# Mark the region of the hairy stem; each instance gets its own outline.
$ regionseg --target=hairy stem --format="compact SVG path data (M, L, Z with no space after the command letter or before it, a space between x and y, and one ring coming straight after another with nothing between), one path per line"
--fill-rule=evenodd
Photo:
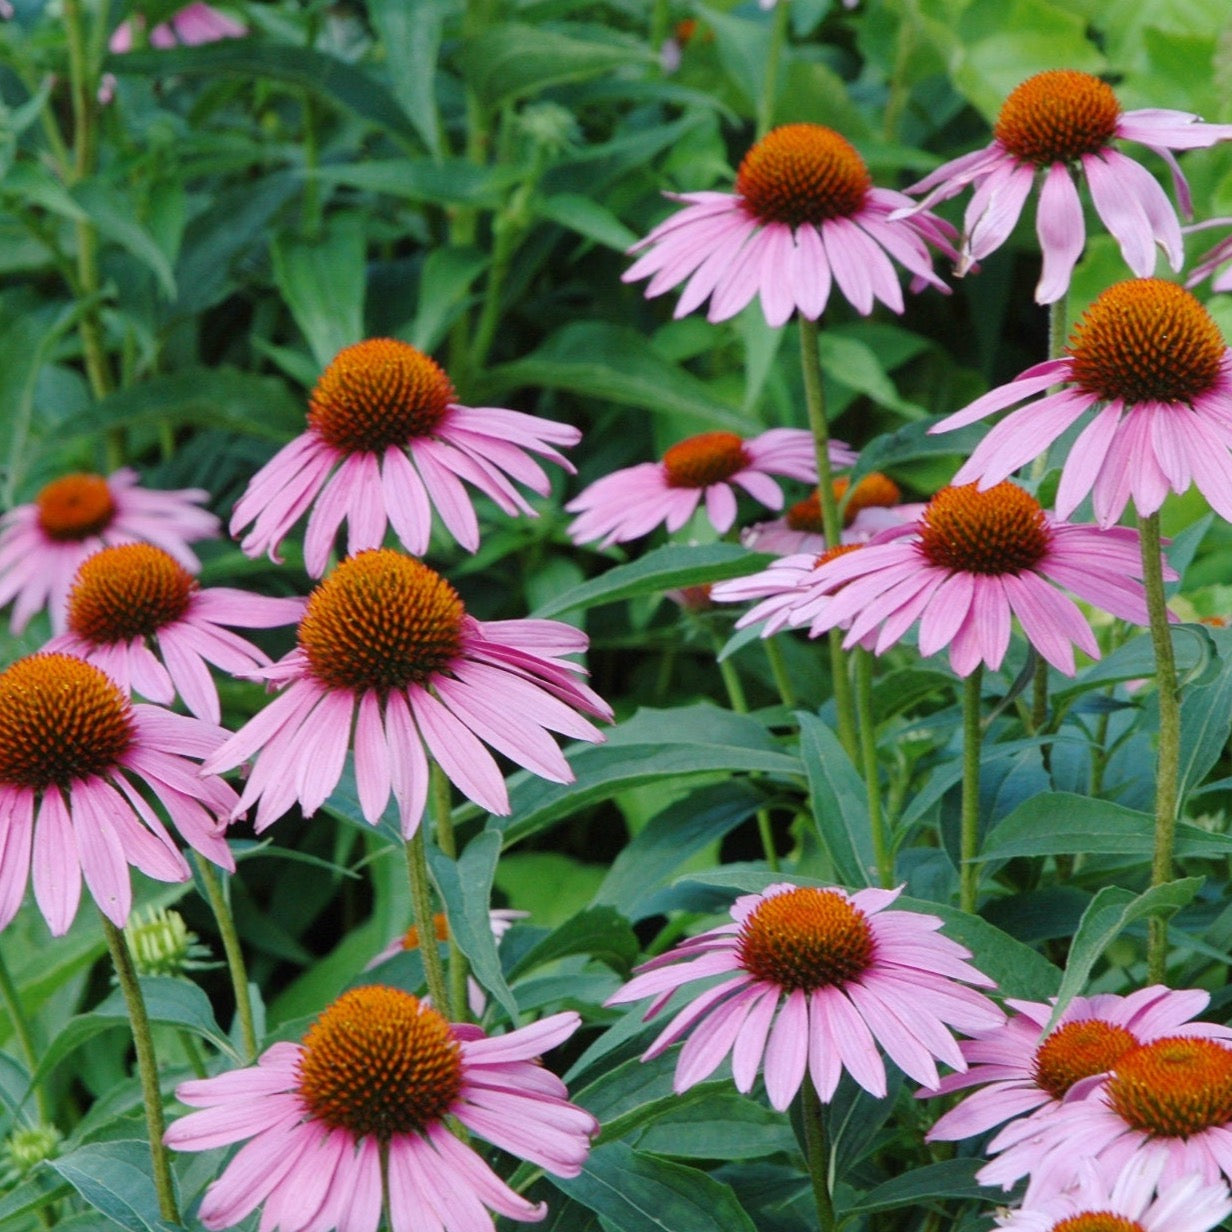
M452 820L452 798L449 780L438 764L433 761L431 765L431 795L436 841L442 853L452 860L456 860L456 841ZM468 1005L466 993L468 966L466 958L455 941L451 927L448 938L450 1009L454 1021L467 1021Z
M447 994L444 971L439 954L426 858L424 827L422 823L411 838L405 842L405 849L414 920L419 938L419 950L423 964L428 993L434 1006L445 1016L449 1013L450 1002Z
M871 834L878 877L881 886L888 888L893 884L893 860L889 838L881 803L881 790L876 741L876 732L872 704L872 654L862 649L856 649L855 654L856 703L861 747L862 771L865 782Z
M821 1102L810 1076L806 1074L800 1089L801 1116L804 1132L806 1161L810 1176L820 1232L834 1232L836 1220L829 1182L829 1152L826 1139Z
M240 1027L245 1062L250 1064L257 1058L258 1044L246 966L230 903L229 891L212 863L198 853L193 853L196 866L220 934L236 1004L236 1012Z
M757 104L756 125L756 140L760 141L770 130L773 120L775 102L777 98L781 57L787 34L789 2L782 0L774 9L761 94Z
M979 803L981 732L981 688L983 669L978 665L964 681L962 709L963 729L963 770L961 804L960 867L960 908L974 914L977 905L978 869L975 858L978 853L979 831Z

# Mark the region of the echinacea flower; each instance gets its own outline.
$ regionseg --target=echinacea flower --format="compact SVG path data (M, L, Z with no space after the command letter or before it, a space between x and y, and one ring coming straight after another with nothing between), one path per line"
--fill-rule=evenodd
M805 579L790 624L809 624L812 637L835 627L848 628L844 646L861 645L872 630L878 630L874 651L880 655L919 621L919 652L926 657L948 647L951 666L959 676L968 676L982 663L996 671L1009 645L1012 618L1016 616L1029 643L1052 665L1067 675L1075 674L1074 645L1095 659L1100 652L1089 624L1074 602L1052 584L1063 585L1080 598L1123 619L1144 625L1148 623L1137 531L1118 527L1107 529L1053 520L1030 494L1006 481L981 493L975 484L944 488L933 497L917 524L883 532L855 553L825 563Z
M998 1156L977 1173L979 1183L1009 1188L1022 1177L1030 1175L1033 1190L1063 1189L1075 1182L1082 1160L1088 1157L1115 1174L1161 1163L1160 1184L1169 1185L1194 1174L1208 1184L1232 1177L1232 1049L1220 1041L1186 1035L1165 1036L1127 1051L1115 1061L1112 1074L1090 1098L1063 1102L1047 1114L1009 1122L988 1146Z
M1123 1171L1115 1171L1086 1159L1079 1165L1073 1186L1062 1192L1052 1191L1040 1194L1029 1190L1020 1208L996 1214L996 1224L1007 1232L1209 1232L1232 1212L1232 1200L1225 1182L1207 1183L1197 1173L1160 1184L1163 1162L1159 1157Z
M179 1151L209 1150L239 1141L245 1143L206 1192L197 1217L210 1232L239 1223L260 1206L262 1227L301 1232L339 1228L347 1232L377 1232L386 1198L390 1232L492 1232L492 1212L517 1221L539 1221L546 1215L546 1205L522 1198L497 1175L472 1144L457 1137L450 1123L560 1177L578 1176L599 1125L589 1113L569 1102L564 1083L537 1061L541 1053L569 1039L581 1021L569 1011L491 1038L475 1026L450 1023L432 1008L402 990L376 985L349 990L324 1010L299 1043L279 1042L264 1052L256 1065L179 1085L176 1097L196 1110L170 1124L163 1141Z
M668 195L686 205L657 226L630 251L643 253L622 278L627 282L651 276L645 295L656 296L688 279L673 315L683 317L709 299L708 319L717 323L736 314L757 296L768 324L781 327L796 311L813 321L823 315L833 283L862 316L870 314L877 300L899 314L905 306L894 262L912 274L913 288L928 284L948 294L948 286L932 271L929 244L953 258L953 229L897 191L875 187L863 159L848 141L830 128L808 123L777 127L748 151L739 168L734 193L710 191ZM905 218L891 218L896 211L907 211Z
M247 27L208 4L196 0L173 13L164 21L154 26L149 32L148 41L153 48L166 49L182 45L186 46L201 45L226 39L244 37L247 33ZM138 15L122 23L111 35L108 46L111 53L122 54L132 51L134 40L133 22L144 20Z
M76 655L98 666L126 693L136 692L150 701L169 706L178 693L191 713L214 724L220 721L219 696L206 664L211 663L229 673L242 674L271 664L265 652L223 626L266 628L295 623L303 611L303 600L266 597L230 588L201 589L195 578L164 550L148 544L128 544L105 548L86 559L78 571L67 601L66 632L48 641L45 650Z
M709 1077L729 1053L736 1089L748 1093L760 1068L771 1105L781 1111L792 1101L807 1073L823 1103L831 1100L843 1069L864 1089L879 1099L888 1090L881 1050L911 1078L931 1086L938 1082L936 1059L961 1070L965 1063L950 1030L992 1030L1004 1017L991 1001L965 985L992 987L994 983L969 963L969 951L939 933L938 917L889 908L901 890L817 888L780 883L737 899L731 910L732 922L699 934L645 964L607 1003L618 1004L654 997L645 1018L656 1016L680 989L696 980L723 977L684 1005L643 1056L648 1061L688 1034L677 1064L674 1086L678 1093Z
M251 524L240 545L251 557L265 552L278 561L277 548L299 518L311 507L304 542L305 566L312 577L322 576L339 527L348 521L348 554L382 546L388 523L406 549L419 556L428 549L433 511L457 542L472 553L479 545L479 524L466 484L488 496L505 514L536 516L517 484L542 496L550 492L550 479L532 455L538 455L572 473L575 468L553 447L575 445L581 434L575 427L501 408L460 405L448 376L430 357L407 343L380 337L343 348L327 366L311 393L307 431L285 446L253 478L234 509L230 527L233 536Z
M1085 1098L1098 1088L1090 1079L1109 1074L1118 1059L1132 1048L1164 1036L1194 1036L1232 1040L1232 1029L1218 1024L1190 1021L1210 1003L1210 993L1198 989L1174 990L1156 984L1124 996L1105 994L1073 998L1047 1036L1042 1036L1054 1009L1049 1003L1009 999L1006 1003L1014 1012L1003 1026L959 1043L968 1067L965 1072L948 1075L933 1089L917 1092L919 1099L980 1087L943 1115L930 1129L927 1140L958 1140L978 1135L1009 1119L1045 1113L1074 1095L1078 1083Z
M601 547L642 537L664 522L669 533L681 529L704 500L707 516L716 530L724 534L736 520L737 502L733 484L772 510L783 507L784 495L772 475L817 483L816 449L811 433L804 429L776 428L746 440L733 432L713 431L690 437L668 448L661 462L648 462L617 470L591 484L564 507L579 516L568 527L575 544L599 540ZM833 466L850 466L856 457L843 442L830 441L829 456Z
M85 559L103 546L131 542L149 542L163 549L189 571L200 571L200 562L187 544L218 536L221 524L213 514L196 507L210 495L202 489L159 491L138 487L136 471L124 468L107 477L83 473L66 475L44 486L32 503L15 507L0 518L0 607L15 600L11 621L12 632L20 633L35 613L48 607L55 632L63 632L66 598L76 572Z
M1232 235L1228 235L1194 262L1185 285L1192 288L1207 278L1211 277L1211 291L1218 293L1224 293L1232 290L1232 264L1220 271L1219 267L1232 260ZM1182 229L1188 234L1214 228L1232 228L1232 217L1221 217L1203 221Z
M971 424L995 412L1022 402L986 435L954 477L955 485L977 481L986 489L1038 456L1091 409L1100 408L1073 442L1065 462L1056 499L1057 515L1067 518L1090 492L1098 525L1106 527L1118 520L1131 500L1140 515L1156 513L1169 491L1184 492L1193 482L1221 516L1232 521L1232 356L1214 320L1194 296L1176 284L1154 278L1122 281L1103 291L1080 318L1069 338L1066 356L1036 365L931 428L942 433Z
M133 704L99 668L70 655L42 653L17 660L0 674L0 928L12 920L30 877L36 901L54 936L62 935L73 921L79 903L82 877L103 915L122 928L132 906L129 864L158 881L183 882L192 875L180 851L146 794L159 802L188 844L214 863L231 870L235 864L222 832L237 800L235 792L217 776L199 773L198 760L219 747L226 733L213 725L151 705Z
M221 773L257 756L236 811L257 803L256 829L262 831L297 802L307 816L323 804L339 781L353 732L355 776L362 814L371 825L380 821L392 789L407 838L418 828L428 790L429 756L467 797L494 814L509 812L508 792L500 769L485 744L542 778L570 783L573 773L549 732L598 743L604 737L580 712L610 720L611 710L577 678L584 670L560 656L585 650L587 636L562 622L542 620L479 621L469 616L451 584L423 563L390 549L375 549L345 560L311 593L297 632L298 647L273 666L250 674L287 687L206 761L207 770Z
M971 184L976 187L965 213L959 273L993 252L1009 237L1033 188L1037 172L1043 172L1035 223L1044 261L1035 299L1049 304L1063 297L1085 244L1084 210L1072 175L1080 167L1097 214L1118 243L1126 264L1140 278L1154 273L1158 243L1176 271L1184 260L1180 223L1163 189L1145 168L1113 146L1118 139L1141 143L1168 163L1182 208L1189 213L1189 190L1172 151L1208 147L1232 137L1232 125L1209 125L1191 113L1155 108L1123 112L1111 87L1090 73L1052 69L1025 80L1011 92L999 112L991 145L946 163L906 190L924 194L921 208L953 196Z

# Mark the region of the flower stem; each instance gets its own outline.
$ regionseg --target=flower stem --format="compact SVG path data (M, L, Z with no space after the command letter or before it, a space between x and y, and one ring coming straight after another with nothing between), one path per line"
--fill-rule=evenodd
M829 1183L829 1157L820 1099L810 1077L806 1074L801 1087L801 1119L804 1132L806 1161L810 1176L819 1225L820 1232L834 1232L836 1221Z
M855 664L856 704L861 745L862 771L865 782L871 834L879 882L882 887L889 888L893 883L893 858L881 803L880 779L877 753L875 725L872 704L872 654L859 647L855 652Z
M194 859L220 934L236 1004L236 1011L243 1043L245 1064L251 1064L257 1057L258 1043L245 961L230 904L228 891L211 862L194 851Z
M1152 887L1172 879L1172 858L1178 803L1180 740L1180 706L1177 678L1164 589L1159 517L1157 513L1138 517L1145 589L1155 661L1159 714L1155 808L1155 838L1151 878ZM1167 951L1167 924L1161 916L1152 916L1149 923L1148 944L1148 981L1162 984L1165 975Z
M778 692L785 708L790 711L795 708L797 701L794 687L780 647L775 637L762 638L762 643Z
M963 682L963 768L961 808L960 867L960 908L974 914L977 905L978 867L974 861L978 852L981 731L981 689L983 669L979 664Z
M818 474L818 496L826 547L837 547L841 541L841 523L833 487L829 455L829 437L826 419L824 387L818 347L819 337L819 322L799 315L802 371L808 423L814 439ZM859 759L854 706L845 653L842 647L843 631L836 629L828 634L839 739L854 764Z
M786 40L789 4L784 0L775 6L761 92L757 107L756 124L756 140L760 141L770 130L773 121L774 107L778 91L779 69L783 46Z
M10 973L0 947L0 997L7 1012L22 1056L32 1076L38 1071L39 1058L29 1021L22 1005L19 993ZM46 1093L43 1084L39 1083L33 1090L39 1119L42 1124L49 1124L51 1120Z
M434 760L431 764L431 794L436 842L443 854L452 860L456 860L456 841L452 821L452 798L449 780L438 764ZM467 960L455 941L451 927L448 939L450 1003L452 1020L456 1022L466 1021L468 1017L468 1006L466 992ZM421 932L421 949L425 941Z
M434 1006L443 1014L447 1013L450 1005L446 990L445 978L438 947L426 858L424 827L421 823L413 836L405 844L406 857L414 920L419 938L419 950L423 964L428 993Z
M149 1020L139 982L125 938L121 929L100 913L105 938L129 1015L143 1096L144 1109L149 1134L153 1176L161 1218L172 1223L180 1222L168 1154L163 1142L165 1123L157 1066Z

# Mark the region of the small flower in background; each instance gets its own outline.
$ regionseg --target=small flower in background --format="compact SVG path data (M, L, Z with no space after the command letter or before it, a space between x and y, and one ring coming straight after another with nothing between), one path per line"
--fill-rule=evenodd
M174 910L150 906L147 910L135 909L124 927L124 933L137 975L179 977L190 971L207 969L215 965L209 961L210 951L187 926L182 916Z
M927 1140L959 1140L981 1134L1009 1118L1046 1114L1067 1098L1088 1097L1102 1085L1089 1080L1107 1076L1121 1056L1133 1048L1163 1036L1191 1036L1232 1040L1232 1027L1190 1020L1209 1005L1210 994L1202 990L1173 990L1157 984L1124 996L1109 994L1073 998L1047 1036L1040 1038L1052 1015L1052 1004L1010 999L1006 1003L1014 1012L1003 1026L959 1043L968 1067L965 1072L945 1076L934 1089L917 1092L919 1099L980 1087L944 1114L930 1129Z
M215 724L220 721L219 698L206 662L237 675L270 665L270 657L223 625L266 628L295 623L303 613L304 601L298 598L270 598L231 588L201 588L189 572L165 551L148 544L129 544L105 548L86 559L77 574L67 600L67 631L48 642L45 650L76 655L98 666L127 693L135 691L150 701L169 706L179 694L192 714Z
M290 1232L344 1227L350 1232L376 1232L382 1213L382 1171L385 1167L390 1232L415 1232L426 1227L461 1232L492 1228L490 1211L517 1221L539 1221L547 1206L530 1202L506 1186L470 1143L463 1143L449 1127L452 1120L471 1133L560 1177L579 1174L599 1125L590 1114L569 1102L563 1082L538 1062L539 1055L570 1038L581 1019L569 1011L489 1039L477 1026L453 1024L408 993L382 986L366 986L346 992L322 1013L300 1043L276 1043L251 1067L181 1084L176 1097L197 1110L172 1123L163 1140L176 1150L204 1150L248 1140L205 1194L198 1218L210 1230L233 1226L261 1206L263 1226Z
M1131 500L1139 515L1157 512L1169 491L1184 492L1193 482L1223 519L1232 520L1232 356L1213 318L1190 292L1159 278L1121 281L1102 292L1081 317L1070 336L1065 357L1035 365L930 429L941 433L971 424L995 412L1024 401L989 432L954 477L955 485L977 481L987 489L1038 456L1091 409L1101 407L1073 443L1065 461L1056 499L1057 516L1067 518L1090 492L1098 525L1106 528L1120 518Z
M746 154L738 173L734 193L700 192L668 195L686 207L662 222L630 251L646 250L622 277L627 282L650 276L646 297L657 296L688 279L673 315L680 318L710 299L708 319L717 322L732 317L758 296L768 324L781 327L796 311L813 320L822 316L834 283L861 315L868 315L878 300L899 314L905 309L894 261L913 274L913 290L929 284L948 294L948 286L932 271L929 244L953 258L953 227L927 212L912 211L915 202L895 191L875 187L861 156L840 134L819 124L790 124L772 131ZM890 217L899 210L909 210L903 218Z
M562 622L542 620L479 621L468 615L454 587L427 566L391 549L365 551L343 562L313 591L298 629L298 647L272 667L249 673L288 687L206 760L211 773L231 769L259 753L235 812L257 803L256 830L264 830L297 802L308 816L325 802L341 776L354 722L355 777L362 814L371 825L379 822L392 790L407 838L417 830L428 792L429 755L466 797L493 813L506 814L510 807L503 774L485 744L539 776L555 782L572 782L573 772L548 732L597 743L604 737L582 714L611 719L606 703L577 679L585 671L561 656L586 650L587 636Z
M1009 1188L1020 1178L1030 1176L1029 1192L1062 1191L1076 1183L1084 1159L1092 1160L1111 1175L1158 1167L1160 1189L1193 1176L1210 1185L1232 1176L1232 1049L1213 1039L1176 1035L1162 1037L1123 1053L1114 1064L1111 1076L1091 1098L1063 1102L1047 1115L1012 1121L989 1144L988 1151L999 1156L976 1173L979 1183Z
M575 445L582 435L575 427L504 409L460 405L448 376L430 357L404 342L381 338L346 347L329 363L311 394L307 431L282 449L253 478L234 509L230 527L233 536L252 524L240 545L250 557L266 552L276 561L279 544L310 506L304 544L305 566L312 577L322 576L340 524L348 521L348 554L382 546L388 523L404 546L418 556L427 551L434 511L454 539L471 553L480 545L478 521L465 485L476 487L508 515L536 515L516 485L523 485L542 497L550 491L550 479L532 455L537 454L572 474L574 467L553 447Z
M197 852L230 871L235 863L224 837L225 819L234 809L237 794L217 776L199 773L198 759L218 748L227 733L211 724L150 705L132 704L104 672L76 657L42 653L17 660L0 675L0 928L8 924L20 906L29 875L37 903L54 936L66 932L78 908L82 877L102 913L120 928L126 923L133 902L128 865L161 882L183 882L192 876L179 848L142 793L146 788L163 806L180 833Z
M663 522L670 533L682 528L703 501L711 524L719 533L726 533L736 520L737 502L733 484L770 509L781 509L785 497L772 475L817 483L816 451L812 435L805 429L777 428L747 439L728 431L709 432L688 438L667 449L662 460L620 469L592 483L564 507L579 516L568 527L569 536L578 544L599 540L600 548L645 536ZM829 456L834 466L850 466L856 457L843 442L830 441Z
M149 33L148 42L153 48L166 49L181 45L199 45L247 35L247 27L206 3L194 2L178 10L165 21L154 26ZM109 40L109 50L117 55L132 51L134 40L133 22L144 22L144 18L138 14L124 22L114 31Z
M861 1087L880 1099L888 1090L880 1048L911 1078L931 1086L938 1082L936 1059L961 1070L965 1063L950 1030L991 1030L1005 1017L991 1001L965 984L991 988L994 983L966 961L971 954L959 944L938 934L939 918L905 910L887 910L901 891L799 887L784 882L735 900L732 922L691 937L666 954L650 960L606 1003L619 1004L654 997L645 1018L656 1016L680 988L702 978L726 977L699 994L681 1009L642 1057L649 1061L688 1034L678 1061L673 1087L679 1093L707 1078L730 1053L736 1089L747 1094L762 1069L770 1104L785 1109L808 1074L822 1102L830 1101L844 1068Z
M1232 235L1228 235L1195 262L1184 285L1191 288L1211 277L1211 291L1218 293L1232 292L1232 264L1218 273L1220 266L1232 260ZM1223 217L1209 220L1182 229L1187 235L1214 228L1232 228L1232 218Z
M871 631L878 630L874 651L880 655L919 621L919 652L927 657L948 647L951 666L959 676L968 676L982 662L995 671L1009 646L1011 618L1017 616L1027 640L1049 663L1069 676L1075 674L1074 646L1096 659L1100 648L1082 612L1052 584L1064 586L1084 600L1133 623L1148 624L1137 532L1126 528L1102 529L1052 520L1030 494L1006 481L981 493L974 484L944 488L932 498L918 523L882 533L856 553L822 564L805 581L790 623L809 626L812 637L835 627L848 628L844 646L862 644Z
M1207 147L1232 137L1232 125L1207 124L1191 113L1155 108L1123 112L1111 87L1093 75L1071 70L1050 70L1026 79L1009 94L996 121L991 145L946 163L906 190L923 194L920 209L954 196L971 184L976 188L964 217L959 274L1000 247L1013 231L1040 170L1044 172L1037 210L1037 232L1044 262L1035 297L1038 303L1053 303L1067 292L1074 267L1086 244L1083 208L1072 176L1080 165L1097 214L1118 243L1127 265L1140 278L1154 273L1158 243L1176 271L1184 260L1180 223L1162 188L1144 167L1115 148L1113 141L1128 140L1147 146L1168 164L1183 211L1191 213L1188 186L1171 151Z
M108 477L82 473L66 475L44 486L32 503L13 508L0 518L0 607L15 600L10 628L19 634L36 612L49 607L53 628L58 633L64 630L66 599L77 570L86 558L106 545L145 541L161 548L192 573L200 570L200 562L187 544L220 535L219 519L199 507L210 495L202 489L159 491L137 487L137 473L125 467Z

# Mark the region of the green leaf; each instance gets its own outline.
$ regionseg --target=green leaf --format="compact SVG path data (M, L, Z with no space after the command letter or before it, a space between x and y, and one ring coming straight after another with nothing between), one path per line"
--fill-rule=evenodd
M636 329L597 321L580 321L564 326L530 355L488 371L484 386L484 397L495 399L523 386L563 390L585 397L688 417L711 429L722 428L746 435L753 426L729 406L725 405L711 388L679 366L661 357Z
M1182 804L1190 792L1200 784L1222 755L1232 732L1232 640L1225 631L1216 630L1211 633L1219 650L1219 672L1209 683L1188 686L1182 694L1178 799Z
M508 166L482 167L461 158L447 158L436 161L425 159L387 159L324 167L314 172L314 177L326 184L342 185L363 191L386 194L414 202L448 206L464 205L493 208L502 204L518 178L516 170Z
M627 227L605 205L579 194L561 193L534 201L534 211L538 216L567 228L604 246L623 253L638 240L636 234Z
M609 1142L593 1149L579 1177L568 1179L553 1177L551 1182L564 1193L601 1216L606 1227L616 1232L728 1232L756 1232L755 1226L729 1186L696 1169L638 1153L622 1142Z
M136 220L133 203L116 189L93 178L75 185L71 191L74 200L86 213L101 234L125 248L154 274L163 292L170 301L176 298L176 282L170 261L148 230Z
M17 1185L0 1196L0 1227L9 1228L28 1226L32 1228L37 1225L31 1222L23 1224L18 1221L26 1216L33 1216L40 1210L71 1193L69 1186L55 1181L48 1168L39 1168ZM48 1220L41 1220L39 1226L48 1226Z
M1128 680L1153 678L1155 671L1154 654L1149 633L1143 633L1125 643L1081 674L1071 683L1062 683L1052 692L1059 701L1096 687ZM1203 674L1212 654L1213 645L1209 630L1199 625L1180 624L1172 626L1170 631L1178 676L1182 679Z
M367 0L367 14L378 32L386 57L385 62L392 84L393 93L429 150L439 156L443 141L436 95L436 74L446 9L440 0Z
M627 975L639 953L640 945L629 923L620 913L610 906L599 906L589 908L575 915L557 928L522 957L510 973L510 978L514 979L550 962L575 954L586 954L610 967L620 975Z
M801 736L801 756L808 778L814 818L821 842L831 858L839 878L845 885L857 887L876 884L876 862L873 855L867 797L862 780L833 731L818 716L805 712L797 712Z
M988 431L983 423L943 434L930 434L929 429L945 417L938 416L910 423L894 432L877 437L861 450L856 464L851 472L851 481L854 485L861 478L874 471L891 471L897 466L905 462L956 455L966 456Z
M982 1159L963 1158L943 1161L917 1168L893 1178L858 1196L854 1202L843 1207L840 1213L844 1217L895 1209L937 1199L969 1199L989 1201L989 1190L975 1182L975 1174L986 1162Z
M666 590L701 585L750 574L766 567L773 557L749 551L735 544L714 543L705 545L669 544L650 551L631 563L612 567L599 576L556 596L534 613L539 618L554 616L575 609L584 609L650 594L661 594Z
M740 1160L761 1158L771 1154L796 1155L798 1148L791 1127L782 1115L754 1100L729 1090L720 1089L686 1105L678 1099L650 1124L637 1140L637 1149L674 1158L710 1160Z
M436 247L426 257L420 274L418 308L407 335L412 344L422 350L430 352L440 343L457 317L466 306L471 285L489 263L487 255L474 248Z
M364 223L357 213L337 213L331 216L320 234L310 238L292 234L281 234L270 247L275 283L307 341L319 366L324 368L342 348L364 339L363 309L366 286L366 262Z
M14 198L18 205L36 205L72 221L85 221L88 216L85 210L59 180L40 164L21 162L9 169L0 183L0 193Z
M894 385L873 348L853 338L822 331L818 340L819 352L825 375L832 380L869 397L878 404L915 418L925 415L922 407L900 397Z
M149 1145L144 1141L121 1140L86 1144L67 1154L49 1161L49 1165L76 1189L80 1196L115 1225L131 1232L169 1232L178 1227L161 1219L151 1169Z

